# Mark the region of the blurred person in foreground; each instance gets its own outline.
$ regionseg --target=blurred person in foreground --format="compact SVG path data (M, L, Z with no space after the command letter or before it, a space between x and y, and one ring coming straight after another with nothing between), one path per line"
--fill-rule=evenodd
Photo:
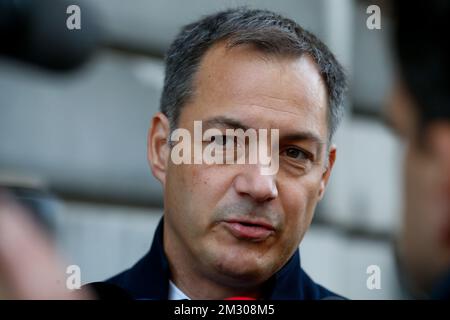
M387 112L387 119L389 123L405 142L404 176L405 194L403 226L398 246L401 276L413 297L420 298L449 299L450 295L450 90L449 86L450 68L450 52L448 44L448 32L450 25L450 2L437 0L413 3L393 2L395 27L394 40L399 66L397 81Z
M88 288L84 290L69 290L66 285L67 276L65 272L65 266L50 238L38 225L24 206L18 203L12 194L5 189L0 187L0 300L9 299L84 299L90 299L94 297Z

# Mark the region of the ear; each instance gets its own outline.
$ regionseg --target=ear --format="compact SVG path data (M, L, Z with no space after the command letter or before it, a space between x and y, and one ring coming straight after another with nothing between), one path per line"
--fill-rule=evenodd
M159 112L152 117L152 122L148 132L147 143L147 156L150 167L154 176L161 182L163 186L165 185L166 171L167 169L170 151L169 142L170 128L169 121L163 113Z
M335 145L331 145L328 151L328 153L326 161L327 162L324 173L323 172L320 184L319 192L318 196L320 201L323 198L325 191L327 185L331 174L332 169L334 165L336 159L337 149Z
M434 156L437 160L437 165L439 168L439 172L441 180L441 185L440 189L441 197L439 198L443 200L443 214L440 220L440 238L449 249L450 247L450 122L437 122L430 125L428 132L428 136L431 148Z

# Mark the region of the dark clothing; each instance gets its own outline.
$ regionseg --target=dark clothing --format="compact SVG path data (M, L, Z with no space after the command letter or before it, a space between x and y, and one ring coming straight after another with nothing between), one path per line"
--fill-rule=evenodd
M432 299L441 300L450 300L450 269L449 271L435 286L431 297Z
M168 262L163 249L163 219L161 219L155 233L152 245L150 251L139 261L131 268L121 273L106 281L109 284L117 286L124 290L134 299L167 300L169 284L170 274ZM297 250L287 263L267 282L264 298L272 300L299 300L324 299L343 299L313 281L300 266L300 259L299 250Z

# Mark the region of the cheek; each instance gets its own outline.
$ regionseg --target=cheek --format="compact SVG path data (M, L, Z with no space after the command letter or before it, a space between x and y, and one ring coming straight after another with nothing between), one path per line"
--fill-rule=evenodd
M284 212L303 216L307 213L312 214L312 212L319 199L319 192L321 185L321 178L322 176L319 170L314 170L303 176L299 177L280 176L278 185L281 202L283 206Z
M286 234L291 238L300 241L308 228L311 222L318 199L318 193L320 186L320 179L306 179L306 177L302 177L296 181L291 181L280 186L279 194L281 203L286 216L285 217L285 226Z
M201 200L201 202L206 202L214 208L214 204L218 202L228 188L229 186L230 175L228 171L212 165L191 165L192 169L189 174L189 181L191 181L191 196L195 198L196 201Z
M231 179L231 174L225 168L209 165L188 165L183 174L186 182L183 189L175 190L180 193L182 192L186 193L184 197L186 202L189 203L189 213L193 219L199 222L205 227L210 223L214 212L219 202L224 196L229 188Z
M182 221L187 218L190 211L190 187L188 183L186 170L180 166L170 164L167 171L165 188L164 193L164 207L166 212L167 218L173 221Z

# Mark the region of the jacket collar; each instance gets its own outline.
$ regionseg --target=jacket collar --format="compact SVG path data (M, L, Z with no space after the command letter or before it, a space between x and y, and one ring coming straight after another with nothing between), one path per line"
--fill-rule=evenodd
M168 292L170 273L168 261L163 248L163 217L158 224L150 251L130 269L107 281L116 284L130 292L135 299L167 300L168 296ZM267 283L266 290L264 295L266 299L275 300L319 299L330 296L337 297L333 293L314 283L303 270L300 266L300 255L298 249L289 260Z
M450 270L442 277L441 277L434 287L431 297L431 299L442 300L450 300Z

